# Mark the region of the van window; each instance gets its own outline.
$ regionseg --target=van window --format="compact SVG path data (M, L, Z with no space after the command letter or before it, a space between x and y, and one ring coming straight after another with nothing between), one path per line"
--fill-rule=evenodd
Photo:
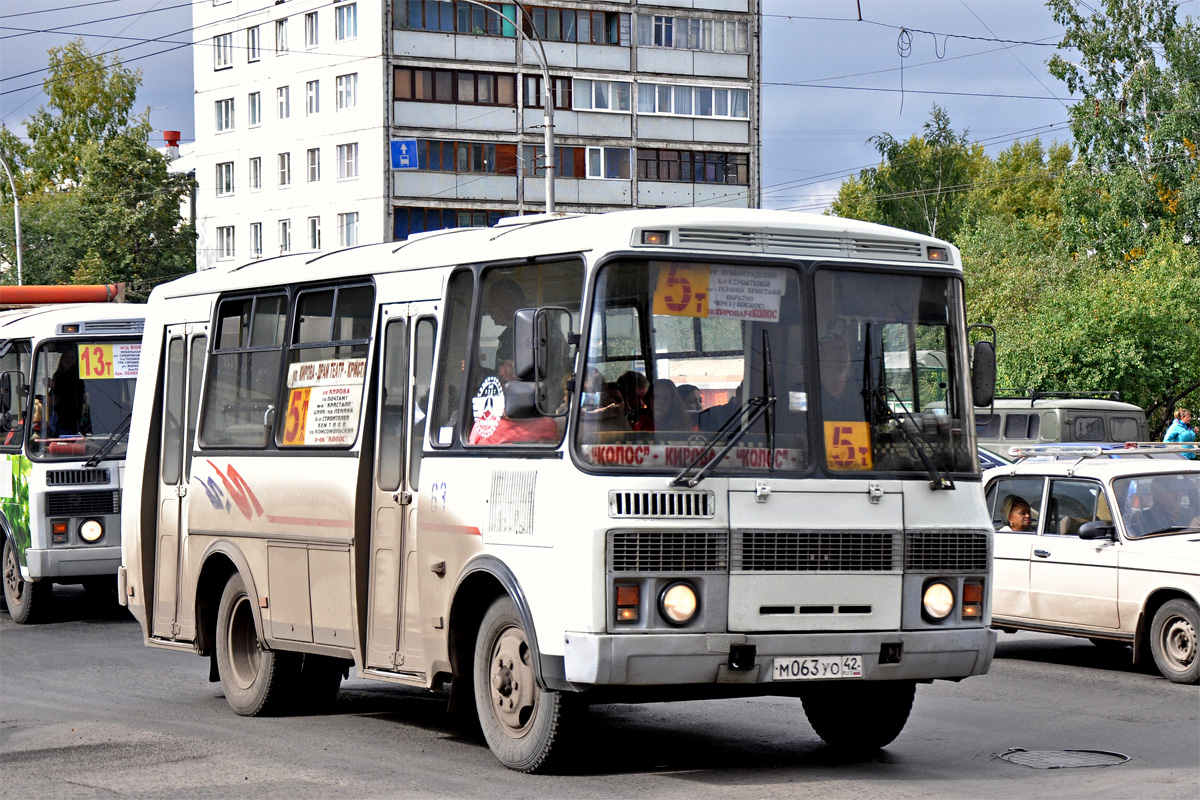
M1117 442L1137 441L1141 438L1139 422L1138 418L1128 417L1118 417L1114 416L1109 418L1110 432L1110 440Z
M1040 414L1010 414L1005 418L1004 439L1037 439L1040 426Z
M1074 419L1073 427L1074 439L1078 441L1105 441L1106 429L1104 418L1097 416L1079 416Z
M982 439L995 439L999 438L1002 415L998 414L976 414L976 422L977 436Z

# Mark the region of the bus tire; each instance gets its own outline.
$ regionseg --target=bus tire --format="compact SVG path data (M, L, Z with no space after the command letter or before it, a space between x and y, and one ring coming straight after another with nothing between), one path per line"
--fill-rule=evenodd
M812 685L802 696L804 711L815 732L832 748L854 755L867 755L891 743L902 731L907 721L915 695L915 681L843 681Z
M329 711L337 697L347 662L331 657L313 654L304 654L296 680L296 690L295 695L297 710L303 709L307 713L320 714Z
M48 580L34 581L27 581L22 578L16 550L11 540L6 538L3 547L2 565L3 575L3 592L9 615L14 622L20 624L36 624L42 620L52 599L52 586Z
M474 688L478 717L485 739L496 758L506 767L523 773L546 772L561 758L564 699L560 693L541 689L537 684L533 663L537 655L530 645L514 602L506 595L493 602L481 621L474 654Z
M271 715L281 712L290 699L299 668L298 654L272 651L262 648L253 610L252 599L247 593L243 578L236 571L229 579L222 594L218 610L216 647L218 671L227 702L236 713L245 716Z
M1200 681L1200 647L1197 640L1200 635L1200 614L1195 603L1185 599L1177 598L1164 603L1154 614L1150 632L1150 644L1154 661L1160 672L1173 683L1194 684Z

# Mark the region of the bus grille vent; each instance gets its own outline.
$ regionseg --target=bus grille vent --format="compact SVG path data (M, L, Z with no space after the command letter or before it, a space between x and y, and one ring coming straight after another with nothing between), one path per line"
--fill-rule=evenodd
M679 246L705 250L718 249L814 258L827 257L853 258L858 257L880 258L903 261L927 261L921 242L848 236L837 232L801 234L789 231L680 228L677 237Z
M983 572L988 569L989 559L988 548L989 534L984 532L910 531L906 533L905 556L905 567L907 571L922 572Z
M110 480L110 473L108 469L81 469L77 470L51 470L46 473L47 486L89 485L108 484Z
M609 491L609 516L613 518L697 519L711 519L714 515L714 497L711 491L691 492L631 492Z
M898 551L899 533L890 531L734 531L731 571L828 572L872 571L877 572L896 571L899 566Z
M120 491L55 492L46 494L48 516L71 516L120 513Z
M611 572L725 572L728 564L728 539L725 531L612 531L609 535L609 567Z
M498 470L493 473L489 505L489 532L495 534L532 535L534 522L534 502L537 474L536 470Z
M143 334L144 320L138 319L128 320L95 320L82 322L81 333L106 333L111 334L124 333Z

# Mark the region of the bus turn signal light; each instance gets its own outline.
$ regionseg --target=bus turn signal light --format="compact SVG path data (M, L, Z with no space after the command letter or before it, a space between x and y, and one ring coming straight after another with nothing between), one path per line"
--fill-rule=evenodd
M639 587L635 585L616 586L616 618L618 622L637 622L639 618L640 596Z
M981 583L975 582L973 583L965 583L963 586L963 592L962 619L980 619L982 616L982 608L983 592Z

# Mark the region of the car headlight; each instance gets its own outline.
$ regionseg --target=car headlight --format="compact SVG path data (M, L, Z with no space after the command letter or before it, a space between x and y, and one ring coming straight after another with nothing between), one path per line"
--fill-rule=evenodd
M89 543L93 543L99 540L102 536L104 532L102 522L93 519L87 520L80 525L79 532L80 537L85 541Z
M926 615L935 620L945 619L954 609L955 600L954 593L947 584L940 582L935 582L926 587L923 596L923 604Z
M659 598L659 610L665 620L675 625L683 625L690 621L695 615L698 609L698 599L694 588L687 583L677 582L671 584L664 589Z

